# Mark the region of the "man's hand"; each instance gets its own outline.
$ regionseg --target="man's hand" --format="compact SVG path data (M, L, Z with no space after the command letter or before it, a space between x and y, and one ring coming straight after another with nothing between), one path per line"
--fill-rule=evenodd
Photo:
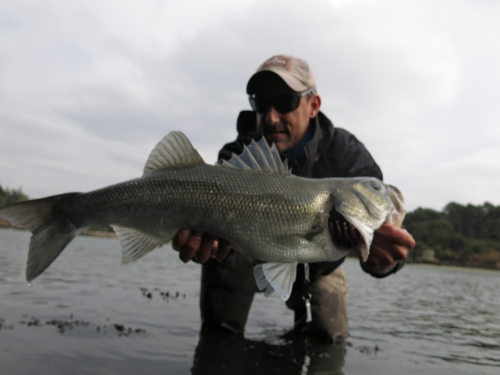
M184 229L180 229L172 240L172 247L179 252L179 258L186 263L195 258L200 263L205 263L212 255L219 261L225 258L229 250L230 246L229 242L223 239L217 238L216 236L200 231L193 231Z
M415 241L411 235L406 230L391 224L385 224L375 231L368 258L366 262L362 264L363 268L368 272L375 275L385 275L401 261L405 259L410 251L415 245Z

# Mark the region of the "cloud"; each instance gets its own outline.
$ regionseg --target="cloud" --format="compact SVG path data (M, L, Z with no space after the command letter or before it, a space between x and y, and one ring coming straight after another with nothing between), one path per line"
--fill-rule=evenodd
M422 206L440 208L451 201L463 204L481 204L487 201L498 205L498 193L500 189L500 173L498 167L500 163L500 149L497 147L484 149L470 154L465 155L459 158L415 171L414 176L414 181L409 183L406 190L406 199L412 201L424 201L421 197L425 197L425 202ZM408 208L416 208L414 204Z
M466 0L403 2L393 0L371 1L353 0L268 2L259 0L238 1L158 1L139 4L132 1L50 1L2 2L0 12L0 184L21 187L34 198L70 190L88 190L138 176L150 150L170 130L183 130L208 163L213 163L221 145L234 139L236 118L239 110L249 108L244 90L247 80L262 61L276 53L287 53L306 58L315 72L323 102L323 110L336 125L350 130L366 145L383 169L386 180L398 186L407 197L408 205L440 208L451 200L479 202L481 194L499 204L491 194L500 179L489 162L498 156L490 153L498 146L500 113L496 102L500 92L500 53L495 46L500 27L496 19L500 5L494 2L475 2ZM484 189L467 190L465 181L473 181Z

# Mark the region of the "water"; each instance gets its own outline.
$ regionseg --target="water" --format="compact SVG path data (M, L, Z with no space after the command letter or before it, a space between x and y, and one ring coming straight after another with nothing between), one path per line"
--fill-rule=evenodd
M118 240L81 237L75 239L49 269L29 286L24 277L30 233L0 229L0 374L7 374L116 374L277 374L422 374L500 374L500 273L493 271L408 265L396 276L378 280L363 273L355 260L347 260L343 266L349 278L349 320L351 336L343 345L322 345L291 338L285 334L292 328L293 316L276 295L267 299L257 294L248 321L245 336L223 336L199 332L200 322L198 306L200 267L194 263L182 264L169 246L156 250L136 263L126 266L120 266L121 249Z

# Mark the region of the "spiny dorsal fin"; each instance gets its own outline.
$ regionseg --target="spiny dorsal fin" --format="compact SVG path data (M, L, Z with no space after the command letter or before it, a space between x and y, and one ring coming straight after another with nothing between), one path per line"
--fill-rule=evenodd
M270 154L266 155L256 142L253 139L248 146L248 150L252 155L256 161L260 170L270 172L278 170L274 162L274 158Z
M201 164L205 163L199 154L184 134L179 131L172 131L160 141L152 151L144 168L143 175L146 175L154 171L172 167Z
M231 161L231 163L225 160L222 161L222 165L226 167L228 167L240 169L252 169L236 155L233 154L233 155L230 161Z
M291 173L288 167L287 161L282 162L279 153L274 144L270 147L263 136L259 142L252 141L248 146L244 145L243 152L239 155L233 154L229 161L223 161L222 165L226 167L232 167L240 169L248 169L260 171L290 175Z

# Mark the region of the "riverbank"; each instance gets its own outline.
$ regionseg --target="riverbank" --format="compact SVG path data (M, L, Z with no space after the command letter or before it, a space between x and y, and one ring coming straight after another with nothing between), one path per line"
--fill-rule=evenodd
M428 261L417 258L418 259L409 259L406 264L424 264L436 266L450 267L473 268L493 270L500 270L500 262L492 261L469 261L465 262L461 261L454 261L434 259L433 261ZM351 254L347 257L353 258L357 258L357 255L351 255Z
M497 259L485 261L477 260L462 261L446 260L441 260L436 258L428 259L421 257L416 258L411 258L407 260L407 264L424 264L436 266L450 267L473 268L493 270L500 270L500 263ZM349 258L354 258L358 259L358 256L352 250L348 255Z
M494 270L500 270L500 262L492 261L469 261L465 262L461 261L439 260L433 261L431 262L423 260L418 259L416 260L411 260L407 263L416 264L426 264L438 266L455 267L470 268L474 268Z
M20 227L5 220L0 219L0 228L8 229L25 230L25 229Z

